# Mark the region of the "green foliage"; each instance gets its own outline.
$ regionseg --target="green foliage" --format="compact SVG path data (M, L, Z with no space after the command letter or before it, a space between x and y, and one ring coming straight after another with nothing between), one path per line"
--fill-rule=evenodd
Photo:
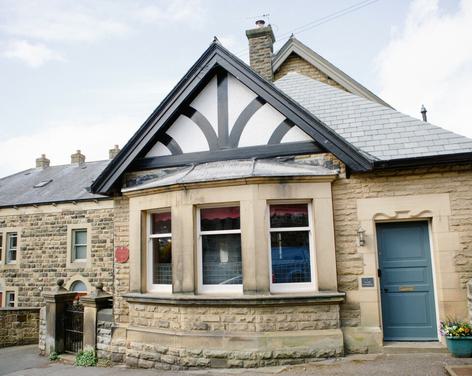
M55 352L51 352L48 357L50 361L56 361L60 359L60 358L59 354Z
M77 366L88 367L97 365L97 357L94 349L90 347L89 347L78 353L76 357L75 364Z
M468 322L460 320L456 318L448 318L445 320L440 322L440 331L443 336L454 337L467 337L472 336L472 325Z

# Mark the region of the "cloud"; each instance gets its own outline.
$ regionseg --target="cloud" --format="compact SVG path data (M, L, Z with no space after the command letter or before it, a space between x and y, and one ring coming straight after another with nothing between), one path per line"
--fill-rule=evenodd
M142 6L138 5L135 9L134 13L137 19L147 22L185 22L190 21L194 25L201 22L204 16L204 10L200 0L174 0L163 6L151 5L146 5Z
M12 156L12 158L1 158L0 163L0 177L6 176L13 173L34 167L36 158L45 153L51 161L51 165L57 165L70 163L70 155L79 149L85 154L87 161L103 160L108 158L108 151L114 144L118 144L122 147L138 128L140 124L138 119L122 117L91 121L86 123L82 121L72 121L61 124L52 124L43 131L0 141L0 148L3 156Z
M380 89L380 95L397 109L416 117L420 116L420 108L423 103L428 110L428 121L456 132L472 137L472 127L468 124L472 118L472 108L469 103L472 96L472 19L472 1L462 0L455 12L447 13L439 7L438 0L416 0L411 3L404 27L393 32L389 43L379 55L376 60Z
M38 67L50 61L65 61L64 57L60 54L39 43L34 44L24 40L22 40L9 42L3 52L4 56L11 59L17 59L34 68Z
M11 1L5 0L3 7L3 15L0 19L1 29L6 33L14 36L45 41L89 42L98 40L109 36L124 35L129 31L128 25L121 20L113 19L103 6L107 2L73 1L49 0L41 1L27 0ZM109 3L110 9L114 9L113 4Z
M177 22L198 21L203 16L203 8L199 0L178 0L170 2L159 2L152 5L147 1L86 0L76 1L54 0L3 0L0 16L0 29L11 36L40 40L46 42L94 42L108 38L121 37L128 35L141 26L142 22L156 22L159 27L167 26L169 22Z

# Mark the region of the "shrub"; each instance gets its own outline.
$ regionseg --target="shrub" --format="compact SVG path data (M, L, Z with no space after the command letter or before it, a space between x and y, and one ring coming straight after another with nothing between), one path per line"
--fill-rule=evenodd
M60 357L58 353L56 352L51 352L48 357L50 361L56 361L60 359Z
M92 366L96 366L97 362L97 357L94 349L90 347L89 347L79 352L76 357L75 364L77 366L88 367Z

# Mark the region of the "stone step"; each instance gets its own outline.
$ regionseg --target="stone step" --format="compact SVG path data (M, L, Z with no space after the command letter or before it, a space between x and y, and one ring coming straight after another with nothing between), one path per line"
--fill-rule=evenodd
M446 346L439 342L384 342L383 351L386 354L400 354L423 353L447 353L448 351Z

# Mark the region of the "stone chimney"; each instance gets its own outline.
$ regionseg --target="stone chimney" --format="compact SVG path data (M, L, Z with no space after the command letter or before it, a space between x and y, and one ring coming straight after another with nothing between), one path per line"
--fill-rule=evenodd
M42 169L46 168L50 166L50 160L46 158L46 156L45 154L41 154L41 157L36 159L36 168L42 168Z
M249 49L250 67L267 80L271 81L273 80L272 61L273 46L275 39L271 25L265 26L265 21L259 19L256 23L256 28L245 31L249 44Z
M81 151L79 150L77 150L76 153L72 154L71 157L71 164L76 164L80 165L85 163L85 155L81 154Z
M113 149L109 149L109 158L110 160L115 158L116 156L120 151L119 145L114 145L114 147Z

